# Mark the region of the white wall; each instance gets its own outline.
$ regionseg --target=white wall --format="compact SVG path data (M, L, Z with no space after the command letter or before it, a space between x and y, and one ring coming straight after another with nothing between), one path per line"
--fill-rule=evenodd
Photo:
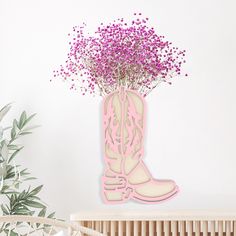
M22 142L26 147L19 157L18 161L28 167L34 175L38 177L38 182L45 185L42 197L60 217L68 218L70 213L82 210L105 209L195 209L236 208L236 186L235 182L236 150L236 125L235 86L236 28L235 1L205 0L182 0L174 1L148 0L144 1L138 0L127 1L91 0L82 1L70 0L43 0L39 1L27 0L0 0L0 107L11 101L15 101L14 108L8 116L9 120L25 109L30 113L38 112L35 123L43 125L32 136L24 138ZM66 85L60 81L49 83L53 70L65 60L68 47L67 34L73 26L85 21L92 30L102 21L107 22L119 17L129 17L137 10L150 18L150 24L154 26L160 34L166 35L168 39L188 52L186 69L190 78L177 79L172 86L163 84L147 97L148 109L146 152L145 159L155 178L174 178L182 190L177 197L160 205L148 206L131 202L125 205L111 206L104 205L100 198L100 178L103 168L101 148L101 120L100 116L101 98L84 97L68 89Z

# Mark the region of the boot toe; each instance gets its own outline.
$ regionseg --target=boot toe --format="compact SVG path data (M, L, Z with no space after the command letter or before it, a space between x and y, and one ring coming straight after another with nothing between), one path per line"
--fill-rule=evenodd
M136 188L135 191L138 195L145 197L143 198L158 199L164 198L166 197L173 194L173 193L177 192L178 187L177 186L174 181L169 180L157 181L153 180Z

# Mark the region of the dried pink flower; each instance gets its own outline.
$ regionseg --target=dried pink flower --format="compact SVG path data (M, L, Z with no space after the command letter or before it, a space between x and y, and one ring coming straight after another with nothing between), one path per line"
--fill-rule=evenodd
M86 25L73 27L73 33L68 35L72 38L70 44L70 51L65 66L61 65L59 70L54 71L54 77L59 77L71 82L71 89L80 89L83 94L89 93L94 95L97 91L101 95L105 95L114 91L120 86L124 86L127 88L137 90L141 95L145 96L157 86L162 81L170 83L170 79L175 76L181 74L181 67L184 62L185 50L181 51L177 47L173 47L171 42L164 40L164 36L160 36L156 34L154 29L147 26L148 18L141 19L137 18L129 24L122 18L107 25L101 23L93 36L85 35L85 29ZM140 17L141 13L135 14Z

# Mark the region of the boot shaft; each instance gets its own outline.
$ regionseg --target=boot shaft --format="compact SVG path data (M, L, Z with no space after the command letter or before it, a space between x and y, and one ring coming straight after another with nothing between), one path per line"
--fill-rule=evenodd
M104 138L105 150L110 149L115 154L120 157L130 155L139 155L140 152L143 152L143 140L145 120L145 105L144 98L137 93L136 91L128 90L122 87L120 89L111 94L104 98L103 105L103 118Z

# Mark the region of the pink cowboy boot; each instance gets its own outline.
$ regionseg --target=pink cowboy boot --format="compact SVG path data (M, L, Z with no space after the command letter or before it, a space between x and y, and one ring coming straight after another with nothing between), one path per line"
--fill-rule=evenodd
M122 87L120 89L109 95L104 98L103 107L104 148L105 160L106 165L104 174L102 178L103 198L105 202L110 204L126 202L130 199L145 203L154 204L168 199L174 196L178 191L178 187L173 180L157 180L153 178L142 160L144 152L143 144L145 123L145 103L144 98L135 91L131 90L127 90Z

